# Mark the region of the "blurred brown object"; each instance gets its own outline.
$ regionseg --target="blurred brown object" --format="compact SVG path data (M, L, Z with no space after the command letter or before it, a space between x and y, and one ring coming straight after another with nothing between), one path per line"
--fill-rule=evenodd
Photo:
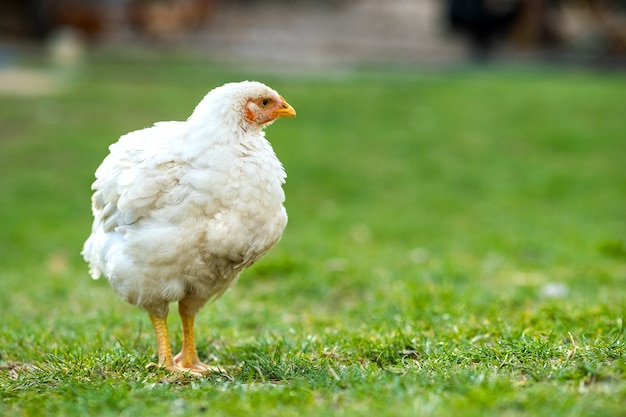
M579 52L592 57L604 57L610 60L622 60L626 55L626 0L448 0L448 20L453 29L465 35L470 42L474 56L480 58L487 57L496 46L510 45L515 49L524 51Z
M216 8L218 0L131 0L128 6L128 12L127 14L129 23L132 28L153 38L158 39L164 39L190 30L194 30L200 28L214 12Z
M0 35L18 39L22 38L44 40L62 29L71 29L84 39L91 42L98 41L107 35L124 28L126 26L156 39L162 39L191 30L199 29L215 11L218 0L48 0L2 0L0 15Z
M622 0L600 0L592 1L590 0L586 2L590 10L592 18L595 22L599 31L599 35L605 46L607 53L614 55L626 56L626 1Z
M531 50L574 43L582 39L591 40L596 51L610 55L623 56L626 52L626 0L521 0L520 14L514 26L512 33L513 45L521 49Z
M542 49L556 46L561 43L563 39L559 30L558 1L550 0L520 0L520 12L511 32L511 37L513 46L522 50L531 50Z
M27 38L43 40L62 28L69 28L80 34L82 38L92 41L98 40L109 28L110 19L109 6L106 0L83 1L79 0L2 0L2 10L0 17L0 32L5 36L20 38Z
M90 41L95 41L102 37L108 28L108 16L106 6L103 2L97 1L91 1L87 2L79 0L57 0L48 2L47 11L51 25L56 28L70 28L81 34L84 38Z

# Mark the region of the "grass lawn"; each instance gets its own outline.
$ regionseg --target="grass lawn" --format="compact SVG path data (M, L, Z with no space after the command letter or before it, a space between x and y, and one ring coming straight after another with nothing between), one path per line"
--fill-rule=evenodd
M626 416L626 350L624 330L626 294L626 76L577 71L501 69L339 74L325 76L271 75L256 70L228 70L190 59L109 59L95 57L62 94L41 98L0 97L0 393L0 415L131 416L147 415L274 416ZM78 252L91 227L90 188L94 171L107 152L107 146L125 132L162 120L184 120L207 90L228 80L257 79L275 87L298 111L298 119L278 121L267 134L289 175L286 190L290 222L282 241L263 260L243 274L237 286L198 315L196 328L201 359L231 368L230 377L215 375L202 379L144 368L156 358L156 343L147 313L117 299L104 280L92 281ZM177 314L169 315L175 351L181 342Z

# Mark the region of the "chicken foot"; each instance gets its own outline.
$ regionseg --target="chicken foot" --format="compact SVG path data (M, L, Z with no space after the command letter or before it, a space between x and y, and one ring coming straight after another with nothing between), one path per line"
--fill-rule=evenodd
M173 358L167 328L167 317L160 317L150 314L151 320L156 334L158 358L158 364L151 363L147 367L157 366L173 372L187 372L192 375L197 376L202 376L210 370L210 367L202 363L198 358L193 341L193 316L190 324L188 320L183 319L183 327L188 329L184 332L183 341L183 351ZM186 331L191 333L185 336ZM191 330L189 330L189 325L191 325Z
M181 319L183 330L182 349L173 359L174 363L179 367L183 369L187 369L193 372L203 374L213 369L199 360L195 345L194 328L194 323L195 315L190 315L186 304L182 299L179 303L179 312Z

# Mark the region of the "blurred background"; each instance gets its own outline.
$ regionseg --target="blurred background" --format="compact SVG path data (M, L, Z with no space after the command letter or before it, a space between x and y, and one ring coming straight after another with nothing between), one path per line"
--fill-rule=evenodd
M617 349L626 297L626 123L626 0L0 0L0 315L8 325L0 330L0 360L39 363L51 347L79 346L60 357L78 358L128 339L147 363L154 347L151 332L133 333L145 316L115 298L105 279L92 282L79 252L91 229L90 186L110 144L122 135L161 120L185 120L208 90L229 81L252 79L271 85L297 109L298 118L273 124L267 134L289 177L285 186L289 225L282 240L264 259L245 273L237 287L212 307L203 322L221 346L235 346L276 332L294 340L308 340L306 334L338 334L365 328L354 344L378 345L370 330L388 336L400 330L429 344L432 337L492 344L503 332L516 342L533 333L564 341L605 340ZM542 396L551 407L555 386L570 386L574 397L562 397L573 409L587 411L577 400L600 401L576 390L598 376L599 393L619 405L624 379L622 353L599 347L598 372L564 354L572 346L560 345L554 354L569 366L554 380L553 365L542 367L550 384ZM510 394L500 396L501 383L488 383L500 399L520 410ZM522 391L519 404L535 400L534 391ZM459 346L437 345L445 357ZM237 363L249 353L234 352L230 363ZM55 390L44 402L66 398ZM421 349L401 341L396 349ZM443 399L440 404L469 404ZM220 352L205 343L204 352ZM509 385L521 388L515 375Z
M582 199L581 164L592 163L591 154L600 155L589 176L606 171L607 192L621 209L623 200L617 176L624 174L618 156L623 149L623 115L626 99L622 89L626 64L626 0L60 0L1 0L0 21L0 176L5 216L14 207L36 206L36 219L53 200L65 216L81 216L67 253L76 254L89 225L89 185L108 145L124 133L161 120L184 120L206 91L229 80L260 79L280 90L299 110L298 122L275 128L279 154L293 174L292 209L311 207L310 194L297 201L297 178L310 180L301 189L327 185L342 203L325 205L311 215L322 215L328 207L340 207L349 214L348 203L365 188L357 176L367 170L370 200L389 188L375 181L402 167L388 182L405 183L395 195L401 205L414 195L420 208L428 198L436 205L447 198L458 184L473 175L480 184L507 177L501 172L486 174L488 159L505 172L513 168L504 153L535 142L536 147L523 156L523 165L503 188L518 191L529 166L540 160L542 169L556 171L542 178L544 186L560 175L581 189L571 190L571 200ZM38 233L28 235L20 224L30 219L22 215L2 236L5 249L17 252L16 239L23 239L25 248L36 244ZM27 193L47 181L65 187L74 207L58 194L35 197ZM469 200L458 193L455 213L467 217ZM63 221L54 217L41 224L59 234ZM470 195L473 205L487 200L500 213L504 211L488 196ZM328 149L345 151L345 160L328 161ZM348 112L332 112L327 103L343 101ZM423 175L436 182L438 194L424 188ZM576 152L576 161L560 167L566 151ZM389 225L412 237L392 214ZM281 140L288 135L312 138L308 143ZM520 215L534 202L529 196L519 207ZM438 174L421 173L434 160ZM513 215L510 224L522 226L526 223ZM450 244L446 233L439 232L445 247ZM31 166L34 159L43 158L39 167ZM599 212L608 206L597 199ZM502 197L503 204L520 195ZM321 189L320 199L332 192ZM507 139L514 143L502 152ZM428 214L441 215L439 207ZM386 161L392 170L383 172Z
M128 131L139 129L159 120L184 120L206 91L229 80L259 79L279 90L298 110L298 121L273 126L270 137L289 173L290 247L276 251L277 260L296 256L293 247L301 238L303 259L324 246L323 253L311 259L330 259L331 270L344 268L334 258L354 257L354 242L371 245L360 252L407 254L422 260L423 244L446 259L451 251L481 263L492 249L507 254L523 264L527 259L548 261L561 249L577 260L581 251L625 257L623 176L626 45L626 0L2 0L0 14L0 190L0 251L5 261L28 265L32 257L43 257L53 272L70 263L82 275L87 273L78 252L90 228L89 186L109 144ZM392 270L407 259L393 263L387 255ZM417 207L419 217L404 208Z
M428 65L455 62L467 58L478 61L493 59L542 59L581 65L624 66L626 62L626 0L232 0L2 0L0 15L0 65L7 66L18 54L49 52L56 61L76 61L85 50L109 48L174 48L194 51L217 60L241 60L316 70L331 66L373 64L417 64Z

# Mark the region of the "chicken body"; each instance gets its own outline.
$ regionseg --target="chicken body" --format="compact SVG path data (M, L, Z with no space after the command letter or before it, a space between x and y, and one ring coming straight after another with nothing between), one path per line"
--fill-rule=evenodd
M148 311L156 330L160 365L172 370L202 374L210 368L199 361L193 340L193 319L199 309L210 299L218 297L235 282L240 272L263 256L280 239L287 222L282 185L286 175L270 144L265 138L263 128L279 117L295 117L295 111L275 91L259 82L229 83L211 91L198 105L189 119L183 122L159 122L152 127L126 134L110 147L110 152L96 172L92 202L94 221L91 235L85 243L82 254L89 264L92 277L106 276L115 292L123 299ZM179 301L179 311L183 324L183 348L179 355L172 357L165 322L170 302Z

